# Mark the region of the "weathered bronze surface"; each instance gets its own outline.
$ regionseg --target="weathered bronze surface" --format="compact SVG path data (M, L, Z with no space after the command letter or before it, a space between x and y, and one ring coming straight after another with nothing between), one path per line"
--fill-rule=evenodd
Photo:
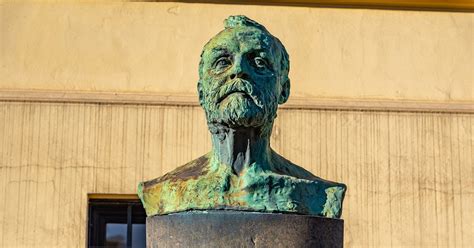
M315 176L309 172L287 160L271 149L269 140L278 105L286 102L290 94L289 65L288 54L280 41L269 33L263 26L244 16L230 16L225 22L225 29L212 38L204 47L199 66L199 81L197 85L200 103L205 111L210 132L212 136L212 151L195 160L190 162L163 176L153 180L140 183L138 191L148 216L159 215L190 210L227 209L266 212L287 212L316 215L334 218L339 218L342 211L342 204L346 188L344 184L327 181Z
M306 215L263 213L236 211L211 210L209 211L191 211L166 215L158 215L147 218L147 247L230 247L267 247L271 248L284 247L329 247L334 248L343 247L343 220Z

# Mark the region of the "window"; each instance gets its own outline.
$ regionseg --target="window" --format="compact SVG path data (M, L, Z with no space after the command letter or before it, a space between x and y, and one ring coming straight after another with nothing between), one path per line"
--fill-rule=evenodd
M115 199L111 200L97 199L89 199L88 242L89 247L141 247L146 248L146 240L145 225L146 215L141 203L139 200L119 200Z

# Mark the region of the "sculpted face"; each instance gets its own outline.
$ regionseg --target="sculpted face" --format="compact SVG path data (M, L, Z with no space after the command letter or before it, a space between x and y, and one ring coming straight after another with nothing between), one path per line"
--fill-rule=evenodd
M232 27L228 27L217 35L206 44L201 55L200 71L200 79L198 85L198 90L201 104L206 112L208 123L223 124L230 127L271 127L279 104L285 103L289 95L288 62L286 52L280 42L262 27L249 25L237 25Z

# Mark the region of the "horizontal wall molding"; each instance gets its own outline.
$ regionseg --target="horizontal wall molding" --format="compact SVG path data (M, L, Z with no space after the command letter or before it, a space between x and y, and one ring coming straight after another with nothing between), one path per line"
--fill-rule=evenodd
M66 91L13 90L0 90L0 101L35 102L80 103L113 104L161 105L178 106L199 106L197 95L175 94L143 93L124 93L102 92ZM420 112L468 113L474 113L474 102L458 102L424 101L380 99L337 99L306 97L293 97L280 108L291 109L306 109L339 110L374 111Z
M409 1L403 0L265 0L261 1L241 0L224 0L226 1L217 0L154 0L158 2L172 2L195 3L229 4L267 5L286 6L320 7L349 8L381 9L405 10L430 11L443 11L466 12L474 12L474 2L471 0L413 0Z

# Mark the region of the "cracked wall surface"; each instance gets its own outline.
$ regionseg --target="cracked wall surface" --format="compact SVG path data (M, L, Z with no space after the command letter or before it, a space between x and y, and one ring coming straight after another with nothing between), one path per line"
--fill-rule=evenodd
M305 110L281 109L276 120L271 141L272 147L282 155L313 173L332 180L345 182L348 187L342 217L345 221L345 243L347 247L388 246L443 247L468 246L474 242L473 228L474 214L471 210L474 202L473 157L474 119L472 114L459 114ZM83 247L86 240L87 206L87 193L135 193L138 182L152 179L206 153L210 148L210 138L201 107L104 104L69 104L22 102L1 102L0 109L0 198L5 200L0 204L0 246Z
M204 113L197 105L196 83L200 50L206 41L222 27L222 20L230 14L244 14L261 22L284 43L290 55L292 88L291 99L298 99L298 106L279 110L271 141L272 147L286 157L321 177L347 183L348 189L344 203L345 247L391 246L432 247L467 247L474 243L474 178L473 113L449 112L444 104L463 102L465 107L473 103L473 61L474 15L470 13L265 6L164 3L31 3L0 2L0 200L0 247L84 247L86 241L87 193L135 193L137 182L154 178L206 153L210 147L210 137L206 128ZM372 103L347 110L352 100L380 99L395 103L390 110L367 111ZM404 102L399 100L433 102L434 112L402 110ZM345 102L343 110L323 110L326 104L310 105L320 99L340 99ZM113 92L90 103L79 97L70 103L67 96L78 96L83 93ZM178 104L149 103L154 94L177 99ZM131 105L112 100L115 93L135 94ZM60 92L74 92L56 102L35 101L35 97L53 99ZM149 93L144 104L140 104L141 93ZM20 97L23 92L33 93L34 97ZM7 97L11 91L18 92L12 98ZM188 104L191 95L196 103Z

